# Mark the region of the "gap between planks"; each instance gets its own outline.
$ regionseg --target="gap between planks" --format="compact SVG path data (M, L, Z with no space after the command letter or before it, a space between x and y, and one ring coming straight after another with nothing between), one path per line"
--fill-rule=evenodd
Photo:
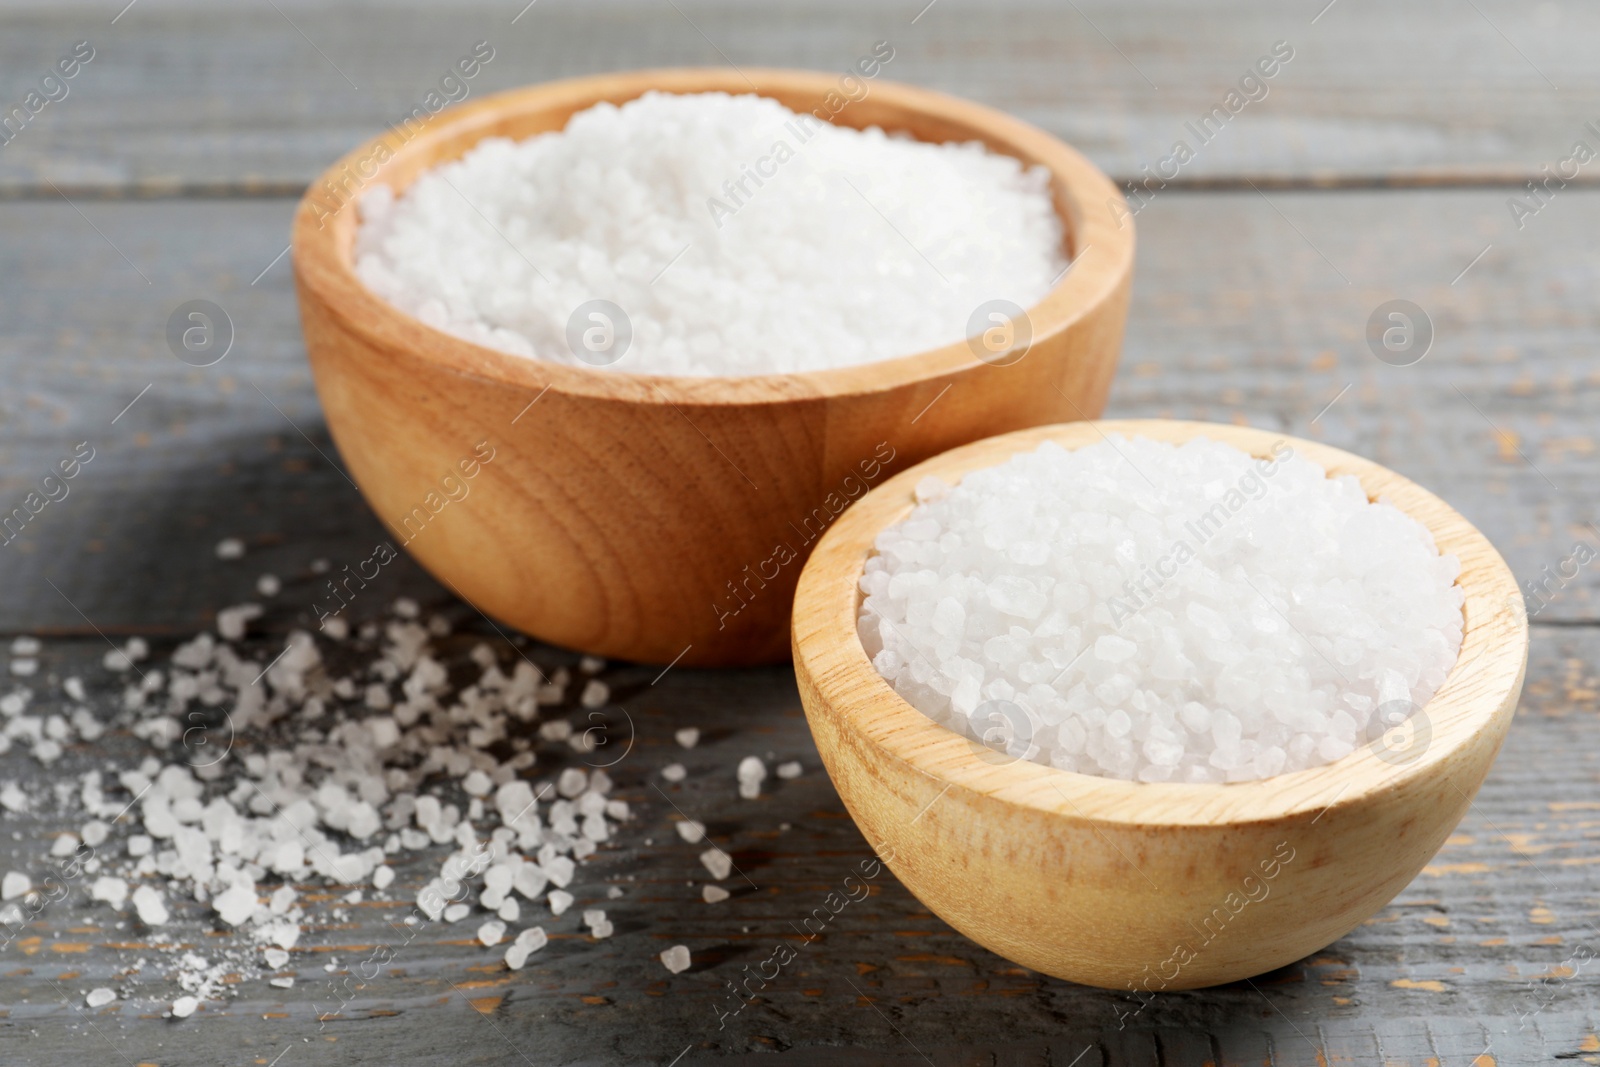
M1538 171L1511 170L1443 172L1422 171L1369 174L1281 175L1251 174L1173 179L1160 188L1161 192L1310 191L1381 190L1467 190L1526 189L1526 183L1544 177ZM240 179L196 182L150 180L127 183L18 182L0 183L0 201L60 200L62 193L74 199L105 200L260 200L301 198L309 187L308 181L284 179ZM1567 180L1563 188L1600 189L1600 174L1581 174ZM1112 174L1110 179L1124 190L1145 180L1143 175Z

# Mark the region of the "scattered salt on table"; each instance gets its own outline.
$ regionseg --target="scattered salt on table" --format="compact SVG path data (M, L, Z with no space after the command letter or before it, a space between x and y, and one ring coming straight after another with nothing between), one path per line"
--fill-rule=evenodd
M713 847L702 852L699 857L701 862L716 880L724 880L729 876L732 870L732 862L730 857L720 849Z

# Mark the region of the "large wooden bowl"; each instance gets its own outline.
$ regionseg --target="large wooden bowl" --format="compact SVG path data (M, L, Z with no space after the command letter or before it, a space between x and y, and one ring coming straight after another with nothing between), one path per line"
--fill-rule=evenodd
M646 376L519 357L469 343L425 325L372 294L352 271L357 192L381 181L401 191L429 166L458 157L488 135L521 138L563 127L570 115L599 101L624 102L649 90L749 92L743 76L727 69L646 71L561 81L507 93L442 112L407 141L395 130L351 152L311 187L294 220L294 264L307 349L329 429L354 478L378 515L422 564L476 607L542 639L588 652L642 661L716 665L776 661L788 656L787 626L795 581L815 539L852 498L904 465L999 431L1099 415L1121 344L1133 259L1133 231L1115 186L1077 152L1033 127L988 108L916 88L873 80L869 96L842 109L835 122L905 131L925 140L972 140L1049 169L1073 267L1029 313L1034 341L1022 359L1003 367L979 360L965 342L878 363L817 372L732 378ZM798 111L816 110L838 85L838 75L746 69L761 91ZM439 484L483 440L493 450L459 502L447 501Z
M1040 427L970 444L904 472L864 497L824 536L801 575L793 619L794 662L809 724L834 783L862 832L910 891L957 930L1011 961L1072 981L1140 992L1201 987L1243 978L1292 962L1344 935L1395 896L1433 856L1466 812L1508 729L1524 677L1528 632L1523 602L1512 574L1490 543L1457 513L1423 488L1369 461L1329 447L1258 430L1188 422L1132 420ZM949 482L1051 439L1070 449L1101 440L1102 431L1176 442L1203 435L1264 457L1279 440L1334 475L1355 474L1371 498L1385 497L1430 528L1441 551L1460 558L1465 619L1462 652L1444 685L1402 732L1328 765L1253 782L1217 785L1135 783L1071 773L1027 761L1009 761L933 722L901 699L871 665L857 636L858 582L876 534L910 512L915 481L934 473Z

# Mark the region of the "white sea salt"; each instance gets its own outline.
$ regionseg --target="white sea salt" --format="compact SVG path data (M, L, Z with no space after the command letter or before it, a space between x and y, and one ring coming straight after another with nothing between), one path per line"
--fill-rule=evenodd
M1330 762L1367 743L1377 707L1406 711L1426 704L1456 660L1462 629L1459 562L1439 553L1427 529L1388 502L1369 502L1356 478L1331 478L1281 442L1267 460L1203 438L1182 446L1116 437L1071 452L1051 443L948 485L918 484L919 504L905 520L881 532L865 568L859 634L872 663L907 701L937 722L997 749L996 758L1027 758L1070 771L1144 781L1220 782L1256 779Z
M131 899L140 921L149 926L162 926L169 920L169 913L164 899L159 891L148 885L142 885L135 889Z
M707 883L702 888L702 898L707 903L718 903L728 900L731 894L720 886Z
M699 857L702 864L717 880L724 880L729 876L732 870L732 862L730 857L720 849L713 847L702 852Z
M689 949L685 946L680 944L671 947L661 952L659 957L664 966L673 974L677 974L687 969L691 963L691 957Z
M93 1008L103 1007L117 1000L117 994L109 988L100 987L92 990L85 996L85 1002L88 1007Z
M486 138L460 159L423 174L398 200L386 185L374 185L361 199L356 270L373 291L432 326L520 355L578 363L579 343L618 370L657 374L734 375L811 370L907 355L967 338L971 315L997 297L1027 308L1043 296L1063 268L1061 223L1052 205L1047 172L972 144L936 144L823 122L755 95L651 93L618 107L606 102L572 116L565 129L521 141ZM623 309L625 323L587 317L580 311L599 297Z
M687 774L686 768L680 763L672 763L662 768L660 772L663 779L669 782L677 783L683 781Z
M477 932L477 938L485 947L492 947L498 944L503 938L507 927L505 922L496 919L487 921L480 925Z
M787 761L778 765L776 769L777 777L784 780L791 780L800 777L803 772L802 764L798 761Z
M518 970L523 966L529 956L543 948L548 942L548 937L542 927L536 926L521 931L505 952L504 959L509 969Z
M52 771L55 783L31 792L15 782L0 783L0 807L13 812L44 812L51 801L75 821L46 833L39 848L60 858L94 848L84 865L87 895L110 910L130 906L144 926L167 928L145 937L166 956L181 990L198 1002L237 995L232 975L264 977L289 963L289 950L327 921L349 922L348 905L389 898L398 865L423 850L447 851L407 925L433 920L516 923L522 910L511 892L565 913L575 902L579 866L632 817L605 770L570 767L532 782L520 777L538 764L532 737L515 724L533 722L544 699L562 701L571 675L560 668L547 683L531 661L505 666L486 644L471 656L480 673L458 685L429 640L451 633L447 622L402 599L390 621L361 623L357 642L337 647L340 663L324 663L316 637L292 633L280 658L276 638L250 650L237 645L258 609L224 610L217 629L180 644L163 663L134 670L151 652L138 637L111 651L104 663L124 692L103 722L84 706L66 714L28 714L37 694L21 686L0 695L0 743L21 737L41 763L57 755L44 746L98 737L79 723L125 729L163 755L75 773ZM547 941L542 928L524 931L509 961L518 966ZM24 870L0 878L0 893L22 898L36 891ZM216 954L207 960L183 947L199 919ZM89 693L78 679L59 683L66 698L86 704ZM602 916L584 924L595 940L611 936L615 926ZM186 731L212 721L207 746L195 750ZM25 922L20 904L7 900L0 922ZM191 899L204 906L177 918L171 902ZM303 903L292 882L319 887ZM367 700L369 682L385 699Z
M102 876L95 879L91 886L91 899L108 903L114 908L120 908L129 895L126 880L113 876Z
M760 794L761 783L767 776L767 771L764 763L759 757L751 755L744 758L736 768L739 795L745 799L756 799Z
M240 538L229 537L218 542L215 547L215 554L218 559L227 560L235 560L243 557L246 545Z
M182 1019L191 1016L197 1009L200 1001L195 996L185 995L178 998L171 1004L170 1013L175 1018Z
M246 922L254 913L258 903L253 885L239 882L215 897L212 902L214 908L222 920L232 926L239 926Z
M675 824L677 832L686 843L695 844L705 839L706 829L704 823L690 819L685 819Z
M693 749L697 744L700 738L700 729L693 727L687 727L676 730L674 736L679 746L686 749Z
M230 641L236 641L244 636L248 622L260 617L263 613L263 608L259 604L247 603L222 609L217 612L216 621L218 634L223 638Z

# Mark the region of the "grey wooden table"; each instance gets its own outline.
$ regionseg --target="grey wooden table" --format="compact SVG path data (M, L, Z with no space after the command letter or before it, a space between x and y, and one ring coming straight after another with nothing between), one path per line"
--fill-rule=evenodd
M839 69L880 39L896 48L887 76L960 93L1012 111L1078 144L1119 181L1140 181L1277 41L1289 42L1294 59L1142 208L1134 307L1109 413L1236 421L1322 439L1392 466L1450 501L1494 540L1524 582L1546 577L1596 532L1600 231L1599 162L1528 193L1581 142L1600 150L1600 9L1504 0L1109 3L619 0L350 5L99 0L0 7L0 107L12 108L81 40L94 56L0 151L0 490L7 507L80 440L98 452L73 489L0 553L0 633L44 635L46 674L84 673L110 702L102 636L145 635L161 652L249 594L256 573L284 575L290 591L264 622L263 649L309 619L310 560L363 554L383 531L337 467L307 372L284 249L295 196L330 159L408 111L477 40L496 49L473 93L590 71L653 65L730 63ZM763 955L868 850L818 767L788 669L717 672L610 666L605 676L638 718L638 749L614 773L637 814L622 842L590 863L587 886L628 885L612 909L619 933L596 947L562 935L523 972L506 973L460 937L429 939L332 1017L316 1003L324 976L382 937L384 906L305 930L291 991L252 981L183 1022L159 1017L177 989L155 967L137 978L141 995L91 1014L71 992L110 982L145 952L135 933L72 897L0 951L0 1064L691 1063L776 1051L795 1062L985 1064L1495 1064L1600 1061L1593 958L1600 945L1600 746L1595 745L1600 622L1591 567L1537 602L1527 691L1505 751L1460 830L1412 885L1370 921L1320 954L1246 984L1162 997L1119 1027L1130 1000L1015 968L952 932L891 880L808 949L794 973L724 1027L715 1012L726 977ZM698 904L694 851L668 845L670 807L651 786L687 722L707 732L675 803L697 814L751 878L723 911ZM235 328L229 358L202 370L175 361L164 338L168 314L191 298L220 303ZM1392 298L1424 308L1435 333L1426 359L1405 368L1379 361L1366 343L1369 316ZM41 784L141 750L114 733L45 770L17 750L0 758L0 780ZM732 798L732 763L752 750L803 761L807 773L751 805ZM28 861L60 824L11 814L0 823L0 871ZM488 632L406 560L383 571L381 594L406 594ZM680 941L696 951L695 968L669 977L653 956ZM224 535L249 543L245 565L220 564L211 548ZM203 947L215 935L196 907L174 929ZM562 650L531 648L544 665L572 661Z

